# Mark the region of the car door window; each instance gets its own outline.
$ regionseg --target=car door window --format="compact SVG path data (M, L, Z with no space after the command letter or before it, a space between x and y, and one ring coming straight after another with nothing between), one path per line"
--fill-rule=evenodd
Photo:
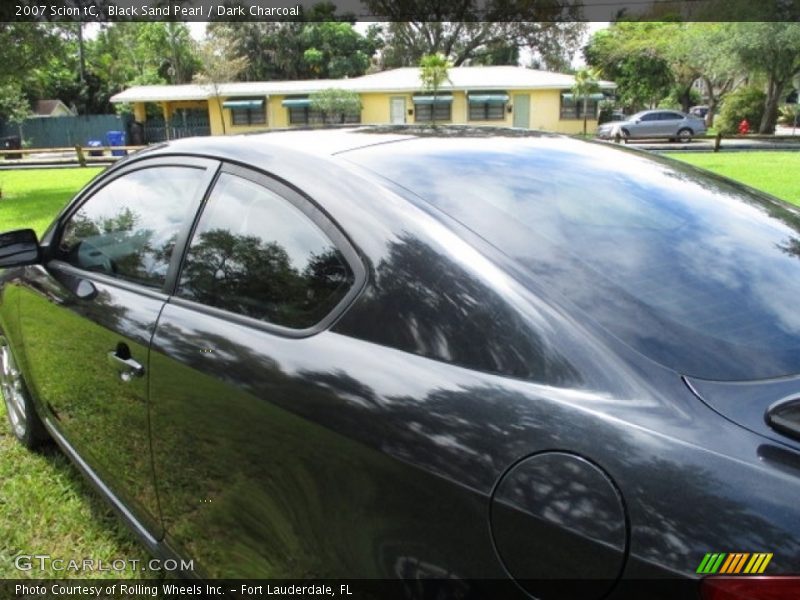
M177 293L180 297L280 326L296 329L305 329L318 323L343 299L354 283L354 275L342 253L330 238L296 205L270 189L248 179L224 172L219 178L209 198L189 246L179 280Z
M116 178L93 195L66 221L58 248L58 257L76 267L159 288L164 284L171 255L182 224L186 221L202 180L201 169L179 166L156 166L133 171Z
M658 113L651 113L645 115L641 117L641 121L643 122L647 122L654 121L658 120Z

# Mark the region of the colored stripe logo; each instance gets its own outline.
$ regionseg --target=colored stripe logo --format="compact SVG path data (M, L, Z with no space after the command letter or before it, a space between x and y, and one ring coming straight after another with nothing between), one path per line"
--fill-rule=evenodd
M762 574L773 557L773 553L707 553L702 560L696 571L699 574Z

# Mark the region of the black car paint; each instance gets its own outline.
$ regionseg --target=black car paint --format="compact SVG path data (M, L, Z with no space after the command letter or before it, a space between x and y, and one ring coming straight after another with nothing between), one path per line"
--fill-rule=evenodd
M264 138L205 139L170 144L126 161L103 178L146 159L180 161L188 155L254 167L309 198L350 241L364 270L363 285L347 310L326 328L297 337L171 297L175 267L164 290L131 298L138 288L88 273L79 274L97 287L97 296L81 301L58 276L64 268L48 263L6 271L0 317L47 426L71 455L79 454L145 537L151 551L196 558L197 574L218 577L451 577L482 581L507 578L510 572L498 554L525 556L542 571L577 579L599 575L586 561L563 562L571 555L592 557L592 548L611 557L601 577L608 580L677 576L691 578L702 555L712 551L775 551L772 572L795 570L800 556L797 534L800 461L796 446L782 438L768 439L722 418L696 398L678 373L649 361L596 326L532 293L505 258L477 241L471 245L441 218L399 196L380 178L340 160L272 145ZM539 512L526 492L497 496L502 477L531 456L566 457L592 465L618 494L623 513L608 510L607 495L566 483L552 492L567 507L583 507L583 514ZM147 399L101 394L94 369L83 369L70 381L50 372L57 390L50 400L37 361L102 361L120 340L146 363ZM63 339L47 328L47 313L67 310L87 337ZM96 402L90 422L66 425L64 400L69 397ZM511 531L490 519L498 500L515 525ZM561 538L566 547L552 548L547 533L565 527L579 533ZM141 441L152 438L153 471L148 473L149 456ZM133 475L142 487L138 498L130 490ZM57 228L43 238L45 255ZM592 521L594 529L571 526ZM80 433L91 425L95 436Z

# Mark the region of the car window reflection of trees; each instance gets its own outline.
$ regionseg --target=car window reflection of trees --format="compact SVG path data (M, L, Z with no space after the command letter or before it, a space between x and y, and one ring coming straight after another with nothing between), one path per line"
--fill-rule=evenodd
M325 316L345 294L353 282L353 275L336 248L330 245L323 253L309 253L305 266L301 269L294 267L286 248L274 241L267 241L258 236L236 234L224 229L213 229L200 234L190 248L180 280L179 295L195 301L280 325L298 328L309 327Z

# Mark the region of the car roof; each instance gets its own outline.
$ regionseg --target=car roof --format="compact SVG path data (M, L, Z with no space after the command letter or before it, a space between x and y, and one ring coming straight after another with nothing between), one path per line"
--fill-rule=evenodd
M254 163L260 155L273 156L277 153L295 153L321 157L328 157L352 150L380 144L401 142L423 137L441 138L464 137L531 137L535 138L552 137L566 137L546 132L499 127L445 126L439 127L398 125L391 126L324 127L273 131L225 136L212 136L188 138L167 142L137 154L152 155L182 153L205 155Z

